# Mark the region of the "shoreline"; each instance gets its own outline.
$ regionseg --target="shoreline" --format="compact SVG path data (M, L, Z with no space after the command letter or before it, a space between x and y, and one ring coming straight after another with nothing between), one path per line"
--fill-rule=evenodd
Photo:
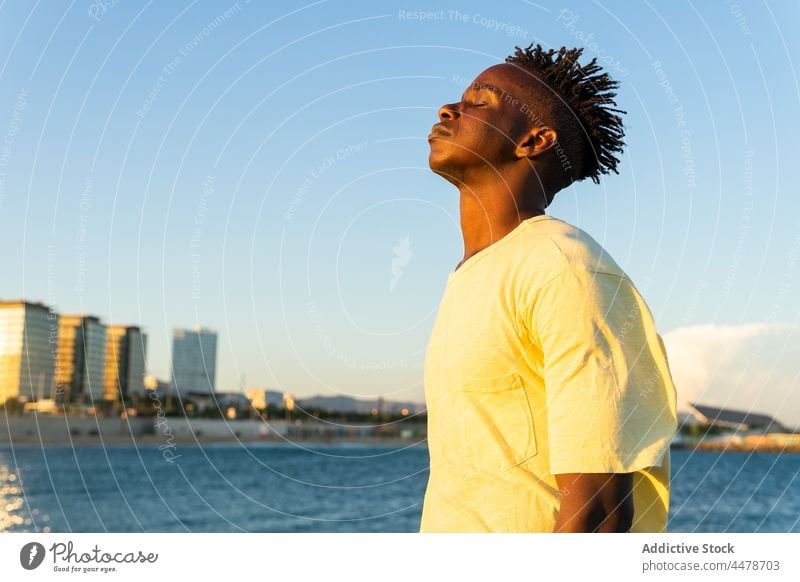
M0 418L0 446L27 445L40 446L63 445L131 445L171 447L178 445L199 445L213 443L287 443L298 442L320 444L346 443L407 445L426 441L426 427L419 423L410 423L400 428L369 424L301 423L275 419L268 422L250 419L230 421L179 417L131 417L123 419L104 417L36 416Z
M105 435L102 439L97 436L74 437L70 440L50 439L41 439L27 435L22 435L16 438L0 440L0 448L29 447L71 447L112 446L173 448L177 446L192 446L240 444L245 446L254 445L286 446L309 445L351 446L355 445L404 447L427 446L426 438L413 439L397 437L359 437L355 438L339 437L330 438L292 437L262 437L256 438L231 436L203 435L192 437L184 435L167 438L161 435L139 435L132 439L130 435ZM756 447L743 445L702 443L690 446L674 443L669 448L690 452L723 452L789 454L800 454L800 448L771 446Z
M732 443L700 443L692 445L671 445L672 449L685 450L691 452L729 452L752 453L791 454L800 454L800 447L791 445L785 446L771 444L767 445L760 445Z
M29 436L23 436L9 440L0 440L0 448L22 446L56 447L61 446L118 446L167 447L172 448L179 445L198 446L220 444L237 444L250 445L254 444L291 446L296 444L313 445L358 445L417 446L426 444L426 439L410 439L386 437L374 438L248 438L232 436L228 437L212 436L199 436L195 438L180 437L168 439L159 435L145 435L134 438L114 435L101 438L95 437L75 437L70 441L33 438Z

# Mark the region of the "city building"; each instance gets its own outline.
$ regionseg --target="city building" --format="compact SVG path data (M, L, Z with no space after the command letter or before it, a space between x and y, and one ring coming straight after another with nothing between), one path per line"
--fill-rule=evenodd
M58 341L56 363L56 388L64 393L64 401L91 405L103 401L105 385L106 327L97 317L85 315L60 315L58 319Z
M270 390L258 387L246 389L244 393L250 402L250 405L257 410L262 410L270 406L281 408L284 406L284 393L279 390Z
M171 392L171 385L169 381L165 381L158 378L154 374L149 374L144 377L144 387L148 396L152 393L154 393L156 398L163 399Z
M28 401L54 398L54 376L55 340L58 329L58 319L46 305L20 300L14 301L0 301L0 406L10 398Z
M755 431L766 433L776 432L785 433L790 431L773 418L765 414L716 407L695 403L688 403L688 412L701 424L740 432Z
M204 395L209 396L215 394L216 360L216 351L217 333L206 328L196 326L190 330L179 329L173 330L172 357L172 388L181 399L191 395Z
M118 325L108 325L106 329L105 378L104 399L116 402L125 402L135 395L144 395L144 378L146 371L146 345L147 337L138 326Z

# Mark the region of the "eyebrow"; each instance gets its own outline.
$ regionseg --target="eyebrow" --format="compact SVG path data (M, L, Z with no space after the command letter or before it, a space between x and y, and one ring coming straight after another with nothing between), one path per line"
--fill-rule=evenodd
M503 92L501 89L493 85L486 83L472 83L468 88L476 91L485 90L501 93Z

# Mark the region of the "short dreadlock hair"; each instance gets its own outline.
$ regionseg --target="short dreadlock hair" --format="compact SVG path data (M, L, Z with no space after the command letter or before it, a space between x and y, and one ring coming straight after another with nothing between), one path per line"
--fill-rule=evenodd
M601 174L616 173L619 160L615 154L622 153L624 132L620 115L627 112L608 106L616 106L615 98L618 84L596 64L596 57L582 67L578 62L583 48L551 50L544 51L539 44L525 48L515 47L515 53L506 58L506 63L511 63L533 74L549 88L544 90L536 82L534 90L542 105L539 109L546 123L552 124L570 162L571 170L570 181L579 181L589 177L597 184Z

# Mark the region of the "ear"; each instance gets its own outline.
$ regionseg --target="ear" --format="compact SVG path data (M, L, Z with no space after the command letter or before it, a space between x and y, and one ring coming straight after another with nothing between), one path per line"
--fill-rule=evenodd
M558 136L555 130L545 126L539 126L532 129L522 136L517 145L515 153L518 158L534 158L553 147L557 144Z

